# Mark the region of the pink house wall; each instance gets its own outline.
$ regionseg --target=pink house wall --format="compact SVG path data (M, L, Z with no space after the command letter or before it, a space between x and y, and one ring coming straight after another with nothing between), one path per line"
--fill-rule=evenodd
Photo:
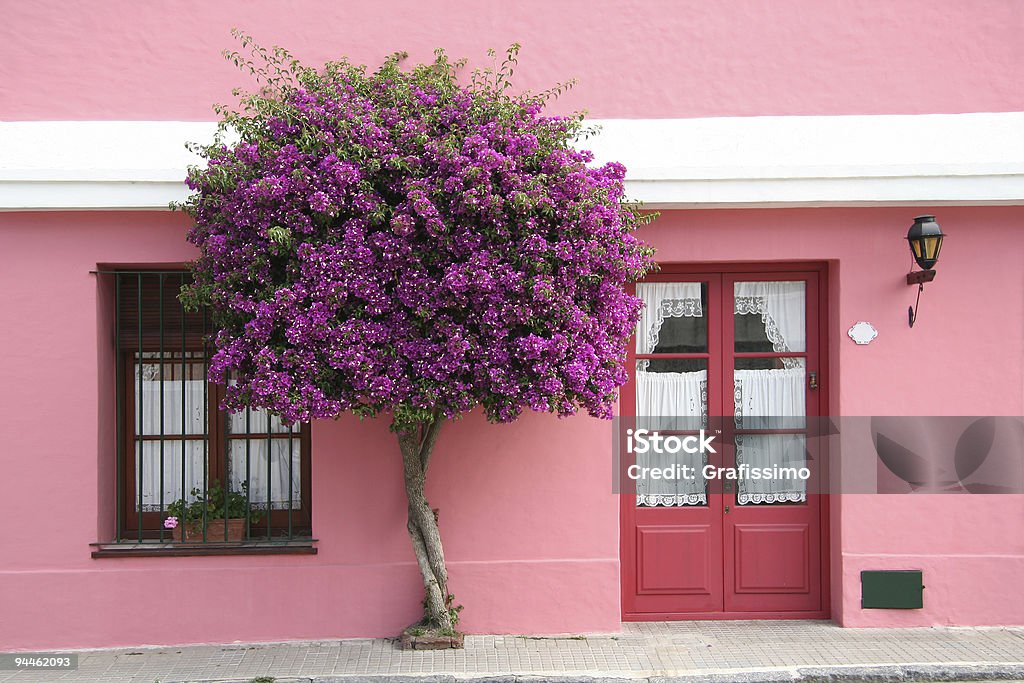
M480 2L476 0L400 0L392 3L295 0L276 3L186 0L147 3L119 0L90 4L42 0L30 3L7 3L0 29L0 119L49 120L112 119L209 120L212 103L227 101L232 87L245 83L234 68L219 57L221 49L234 46L228 30L237 25L264 43L284 45L312 63L343 56L373 65L393 51L408 51L415 61L429 60L439 46L484 66L486 50L520 42L524 48L518 71L521 86L539 91L572 77L580 85L555 105L562 111L586 109L596 118L640 118L809 114L941 113L1024 110L1024 93L1017 78L1024 51L1019 35L1024 22L1024 6L1015 0L934 3L927 0L814 0L731 0L727 5L703 0L520 0L516 2Z
M0 621L0 649L392 635L415 617L421 590L404 528L404 507L395 442L382 423L318 422L313 427L313 521L320 552L315 556L90 559L90 546L109 530L111 441L98 392L109 376L97 308L103 309L91 270L99 263L171 262L190 258L178 214L126 213L0 214L0 291L4 291L0 410L9 417L3 453L0 598L9 618ZM1021 414L1024 292L1013 269L987 267L993 253L1009 264L1023 256L1008 236L1024 216L1021 208L943 208L937 212L950 237L936 281L927 288L919 324L909 330L904 317L913 292L901 280L908 267L902 235L911 214L905 209L831 209L669 212L644 232L666 262L829 260L832 276L833 414ZM619 630L618 513L611 487L610 426L588 418L558 419L533 414L514 426L491 426L475 415L452 425L441 436L428 493L440 510L456 595L467 607L463 626L470 632L542 633ZM852 626L1024 623L1024 595L1002 589L1024 570L1024 496L845 496L833 498L833 616ZM927 587L924 611L862 611L859 607L859 572L863 568L923 568ZM845 337L845 328L861 318L873 322L881 333L871 346L857 347ZM942 373L910 373L905 365L944 368Z

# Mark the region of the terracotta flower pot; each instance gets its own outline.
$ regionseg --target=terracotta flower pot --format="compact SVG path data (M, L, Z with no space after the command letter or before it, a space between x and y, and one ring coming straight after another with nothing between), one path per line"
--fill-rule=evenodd
M184 528L184 542L192 543L203 542L203 530L201 520L189 523L180 523L171 531L174 542L182 542L182 531ZM225 520L221 518L207 519L206 536L206 542L225 542ZM227 542L238 542L244 540L245 534L245 518L230 518L226 520L227 528Z

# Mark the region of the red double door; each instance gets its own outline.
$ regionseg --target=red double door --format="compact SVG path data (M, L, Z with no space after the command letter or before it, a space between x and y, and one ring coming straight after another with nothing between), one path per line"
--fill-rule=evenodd
M676 479L627 478L621 497L621 541L624 619L633 620L696 618L827 618L825 498L816 493L824 473L812 426L824 407L825 386L823 348L824 268L736 269L727 272L705 272L664 269L635 288L646 304L629 360L635 374L622 392L622 413L634 428L646 427L681 436L705 430L714 437L714 453L625 454L627 464L663 469L667 465L686 465L692 477Z

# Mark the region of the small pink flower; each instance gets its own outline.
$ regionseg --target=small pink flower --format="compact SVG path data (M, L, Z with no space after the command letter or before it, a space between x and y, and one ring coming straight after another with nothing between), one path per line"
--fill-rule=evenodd
M164 520L164 528L171 529L175 529L178 525L178 521L177 517L171 516Z

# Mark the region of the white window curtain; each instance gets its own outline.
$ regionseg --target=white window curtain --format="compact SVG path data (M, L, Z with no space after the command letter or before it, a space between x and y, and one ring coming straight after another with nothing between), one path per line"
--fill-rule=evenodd
M734 370L734 419L737 429L803 429L806 423L805 386L805 369L802 365L794 368L746 370Z
M301 449L298 423L292 426L293 438L287 439L288 428L284 427L277 416L271 416L270 432L274 437L266 438L268 414L264 411L250 410L247 416L245 411L229 414L229 428L231 433L252 435L247 439L234 439L230 440L229 471L232 491L242 492L242 485L247 479L247 457L248 461L248 483L249 499L254 507L266 509L269 483L271 509L289 509L289 479L291 479L291 506L296 509L301 507ZM291 471L289 471L289 441L291 441ZM268 479L267 456L270 452L270 470Z
M164 382L160 381L159 363L142 364L142 429L135 433L147 436L159 436L161 432L161 394L163 398L163 419L162 430L165 440L136 441L136 472L139 472L141 454L142 492L142 511L161 511L161 484L163 509L178 499L195 500L192 489L203 489L208 447L204 439L174 439L175 435L203 436L208 387L204 379L182 379L171 377L179 373L179 365L165 364ZM246 479L246 458L248 453L249 498L253 506L266 508L269 482L271 509L289 509L289 478L291 482L291 506L296 509L301 508L301 443L298 423L292 427L290 472L288 431L275 415L269 423L275 438L267 439L267 412L252 410L247 417L245 411L229 415L229 430L235 434L253 434L250 439L231 439L229 455L229 490L240 492ZM199 366L189 370L191 376L201 377ZM134 414L138 423L139 400L137 391ZM270 472L268 480L267 463L268 449L270 453ZM136 365L136 387L140 366ZM206 486L214 483L205 477ZM182 466L184 452L184 477Z
M688 372L648 372L649 361L640 360L637 369L637 427L652 429L691 429L706 420L707 392L707 370ZM660 341L664 319L675 317L703 317L700 283L642 283L637 285L637 293L644 303L637 333L637 354L652 354ZM652 506L705 505L707 501L705 482L699 473L705 463L702 454L671 454L637 453L637 464L641 467L665 467L675 464L693 467L698 476L689 479L671 480L641 479L637 481L637 506Z
M204 479L205 455L204 440L188 440L136 441L136 477L141 467L142 481L142 496L141 505L143 511L161 511L161 482L163 490L162 502L164 507L181 498L194 499L190 492L194 488L202 488ZM205 399L204 390L206 383L201 379L172 379L167 375L161 384L158 364L143 364L142 369L142 384L141 401L142 413L141 432L138 423L140 399L137 392L135 403L136 433L148 436L159 436L161 432L161 394L163 397L163 414L162 432L165 436L182 435L202 435L204 431ZM136 365L136 387L138 384L140 366ZM165 374L169 375L169 366L165 364ZM184 479L182 468L183 452L184 456Z
M661 373L637 371L637 426L665 430L677 427L693 428L695 422L706 416L707 371L672 373ZM707 501L705 481L700 473L706 463L704 454L636 453L636 464L642 467L663 468L675 465L691 467L695 476L689 479L667 480L637 479L637 504L643 506L704 505ZM644 416L656 418L645 422Z
M804 427L806 411L805 396L806 369L802 358L782 358L784 368L777 369L736 370L734 376L734 418L737 428L772 428L799 429ZM759 314L765 327L765 333L776 352L801 352L806 350L805 313L805 288L803 282L740 282L735 285L735 311L737 315ZM736 440L736 464L747 464L753 468L782 467L803 467L807 459L804 435L777 434L773 435L737 435ZM742 479L738 482L737 503L752 504L783 502L800 502L806 500L806 484L802 479Z
M637 285L637 294L644 304L641 314L636 341L638 354L648 354L653 353L659 342L664 319L675 317L703 317L701 283L658 283L641 283Z
M772 343L774 352L802 352L806 350L805 311L805 285L804 281L786 282L737 282L734 287L735 311L737 315L760 314L767 338ZM785 367L793 367L793 359L783 359Z
M735 439L737 465L747 463L753 468L774 467L799 469L806 466L806 449L805 436L798 434L778 434L774 435L737 435ZM799 478L781 478L744 479L738 479L737 494L737 503L741 505L786 502L802 502L806 500L806 482Z

